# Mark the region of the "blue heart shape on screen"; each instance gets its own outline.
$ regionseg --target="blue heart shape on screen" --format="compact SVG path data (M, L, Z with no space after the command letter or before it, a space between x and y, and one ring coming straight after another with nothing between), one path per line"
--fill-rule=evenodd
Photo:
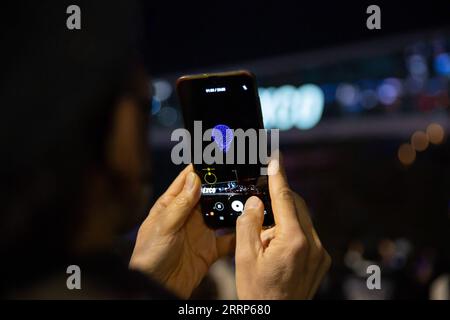
M212 130L212 138L216 143L218 145L219 149L223 151L228 152L228 151L233 140L233 134L230 128L226 125L222 124L217 124Z

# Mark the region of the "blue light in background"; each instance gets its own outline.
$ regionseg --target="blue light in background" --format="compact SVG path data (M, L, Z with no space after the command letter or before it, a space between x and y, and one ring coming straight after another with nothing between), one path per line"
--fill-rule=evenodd
M444 75L446 76L450 75L450 54L448 53L441 53L435 57L434 64L435 71L440 75Z
M353 113L361 111L360 103L360 89L356 86L352 84L346 83L342 83L337 87L336 94L336 99L344 110L350 113Z
M360 90L365 90L369 89L370 90L375 90L378 84L376 80L367 79L363 79L356 82L356 84L362 89Z
M334 103L335 99L336 90L337 86L334 84L325 84L320 86L324 94L324 98L325 104L330 104Z
M152 100L151 107L151 111L152 115L155 115L160 111L161 107L161 103L157 98L153 97Z
M430 78L426 85L426 92L428 95L435 96L440 94L441 93L446 91L447 85L445 79L445 78L440 77Z
M385 105L389 105L393 104L396 100L397 98L397 94L396 90L394 86L390 84L384 83L379 87L377 91L379 100Z
M376 91L371 89L366 89L361 92L361 105L362 105L364 109L368 110L372 109L377 106L378 102Z
M410 73L413 77L427 77L428 75L428 68L427 64L426 59L423 55L415 54L414 54L407 59L407 67Z
M384 80L377 90L378 98L381 103L385 105L390 105L394 104L397 100L403 93L403 86L402 82L398 79L394 78L389 78Z
M162 108L158 114L158 119L161 124L169 128L175 125L178 118L178 111L174 108L169 106L165 106L167 107Z

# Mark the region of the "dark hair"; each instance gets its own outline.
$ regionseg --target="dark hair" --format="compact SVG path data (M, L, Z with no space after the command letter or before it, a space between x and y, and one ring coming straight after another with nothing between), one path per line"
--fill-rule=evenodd
M18 269L23 263L47 254L53 258L63 254L75 225L80 220L78 208L86 169L92 165L103 168L105 144L115 101L124 93L135 70L140 41L138 11L138 3L128 1L38 1L22 2L2 11L2 30L6 31L2 41L0 141L1 150L0 163L0 197L1 201L0 232L0 253L2 257L2 268ZM69 30L66 26L66 8L74 3L81 8L81 30Z

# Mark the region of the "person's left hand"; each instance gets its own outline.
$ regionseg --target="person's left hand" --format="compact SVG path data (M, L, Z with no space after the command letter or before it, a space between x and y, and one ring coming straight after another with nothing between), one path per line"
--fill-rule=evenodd
M159 281L170 289L181 298L188 298L206 274L210 266L220 257L227 254L235 248L235 235L226 235L217 238L214 231L206 227L203 220L198 202L200 198L201 183L199 178L194 172L192 165L188 165L179 175L163 195L159 198L150 211L148 216L140 227L132 256L130 262L130 268L139 270Z

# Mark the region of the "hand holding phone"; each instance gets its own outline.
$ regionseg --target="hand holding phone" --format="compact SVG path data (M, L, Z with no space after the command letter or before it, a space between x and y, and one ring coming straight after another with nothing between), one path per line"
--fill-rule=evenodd
M263 230L262 226L264 205L257 197L250 198L245 205L244 213L237 219L236 236L236 283L238 298L243 299L257 300L262 299L312 299L331 263L330 257L324 248L310 219L308 209L303 199L289 188L283 168L278 164L276 170L270 170L276 174L269 175L269 187L272 200L274 217L276 222L275 226L269 229Z
M217 259L234 251L235 241L235 234L218 235L204 224L199 208L198 203L200 196L200 180L190 164L180 173L161 197L156 201L149 214L140 227L137 236L136 242L130 262L130 268L138 270L163 284L181 298L187 299L207 273L210 267Z

